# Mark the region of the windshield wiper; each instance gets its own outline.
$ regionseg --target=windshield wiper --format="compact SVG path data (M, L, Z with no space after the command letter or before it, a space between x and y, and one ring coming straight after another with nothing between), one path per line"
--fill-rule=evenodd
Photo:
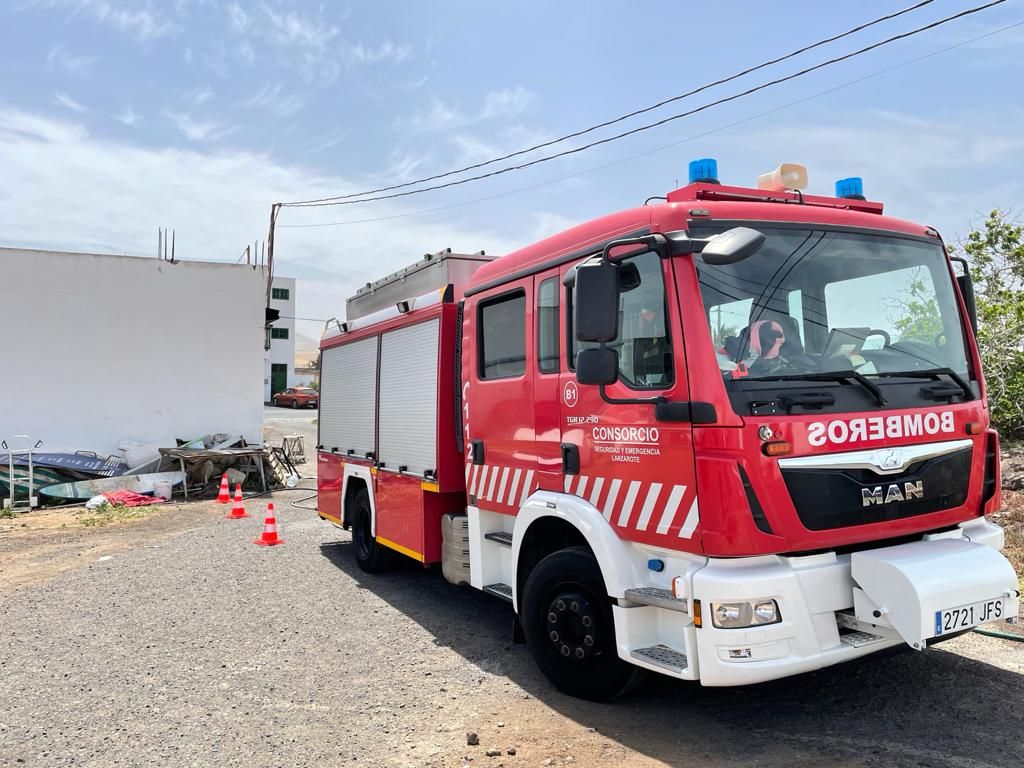
M974 393L970 385L960 374L949 368L933 368L935 369L918 370L914 370L899 372L879 372L872 374L879 377L896 378L902 377L911 378L928 378L937 380L942 376L947 376L961 389L968 400L974 399Z
M757 377L750 380L755 381L798 381L802 380L815 381L834 381L842 383L853 381L859 384L870 393L879 406L887 406L887 401L882 392L875 384L859 372L851 370L835 371L776 376Z

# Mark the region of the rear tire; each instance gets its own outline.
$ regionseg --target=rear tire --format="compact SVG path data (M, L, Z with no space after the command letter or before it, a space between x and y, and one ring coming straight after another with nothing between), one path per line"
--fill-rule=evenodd
M611 603L598 564L592 553L586 547L572 547L546 556L529 575L524 588L520 617L526 642L539 668L558 689L572 696L594 701L609 701L622 695L640 683L645 675L643 670L620 659L617 652Z
M291 402L291 407L296 410L299 406L299 405L297 400L293 399Z
M367 490L361 488L355 492L352 501L352 517L353 521L352 530L353 546L356 562L362 571L369 573L378 573L388 570L394 563L394 553L378 543L373 535L371 525L371 512Z

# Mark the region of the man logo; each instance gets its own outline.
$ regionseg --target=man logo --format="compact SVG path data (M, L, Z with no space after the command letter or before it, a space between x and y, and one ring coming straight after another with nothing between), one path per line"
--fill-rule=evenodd
M894 502L902 502L917 499L923 499L923 481L909 482L904 482L901 489L900 484L890 484L887 488L883 486L862 489L862 506L882 505Z
M889 470L897 468L901 465L901 460L897 450L891 449L885 453L881 461L881 468L885 470Z

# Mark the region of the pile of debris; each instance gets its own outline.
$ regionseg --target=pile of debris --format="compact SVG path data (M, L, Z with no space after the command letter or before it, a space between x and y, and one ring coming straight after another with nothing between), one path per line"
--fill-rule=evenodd
M177 487L185 497L215 493L220 477L226 472L231 482L266 491L287 484L296 484L299 475L292 458L298 459L292 446L278 448L247 445L244 438L217 433L187 440L180 439L148 443L122 442L117 453L107 456L85 451L62 453L40 451L42 443L22 435L0 443L6 455L0 454L0 509L27 511L42 504L72 503L111 493L124 492L169 498Z

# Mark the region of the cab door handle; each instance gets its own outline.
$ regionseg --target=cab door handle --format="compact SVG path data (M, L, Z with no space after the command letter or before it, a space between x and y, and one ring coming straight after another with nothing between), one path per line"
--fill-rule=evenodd
M578 475L580 471L580 462L579 445L568 443L562 443L561 446L563 473L567 475Z

